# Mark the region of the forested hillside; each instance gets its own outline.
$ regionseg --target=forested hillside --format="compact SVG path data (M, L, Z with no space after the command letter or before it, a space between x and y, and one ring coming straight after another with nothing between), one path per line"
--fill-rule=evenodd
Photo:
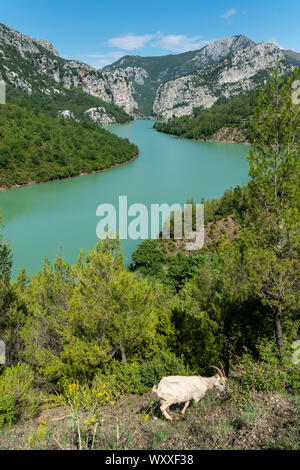
M178 118L170 119L165 122L158 121L154 124L154 128L158 131L186 138L197 139L208 139L213 136L216 132L225 127L237 128L241 130L245 133L245 137L250 138L249 129L247 125L248 118L253 114L259 94L259 90L253 90L243 95L227 100L223 98L218 101L218 103L209 109L194 108L194 112L192 116L183 116Z
M29 106L32 110L48 113L55 117L59 116L61 112L66 110L70 111L72 120L91 122L90 116L86 111L92 108L100 109L105 118L103 124L106 120L111 122L124 123L133 120L133 117L128 114L121 108L111 103L106 102L95 96L89 95L80 89L72 88L61 93L54 94L50 97L38 91L30 94L11 86L7 86L7 102L16 104L22 106Z
M124 163L138 154L138 148L127 140L122 139L91 123L77 123L72 120L53 117L49 114L39 112L35 110L41 108L38 98L32 97L33 102L37 104L32 107L27 106L30 102L24 96L24 101L20 97L20 103L27 103L23 106L12 104L0 105L0 187L5 188L33 182L43 182L101 170L116 164ZM43 105L47 107L46 100Z

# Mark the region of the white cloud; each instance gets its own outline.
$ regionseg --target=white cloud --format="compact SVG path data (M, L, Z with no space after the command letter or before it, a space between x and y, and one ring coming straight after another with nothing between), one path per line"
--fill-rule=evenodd
M188 37L182 34L175 35L177 34L167 35L165 36L160 34L155 41L151 42L151 46L160 48L171 52L175 52L179 53L188 51L202 48L210 42L205 40L200 40L201 36Z
M126 50L132 50L139 49L145 47L145 45L155 37L155 35L146 34L144 35L140 35L128 34L123 36L111 38L108 41L108 45L112 47L118 47L119 49Z
M274 36L269 38L264 42L275 44L277 46L281 49L286 49L285 47L279 44L276 37Z
M90 54L80 57L79 59L87 62L95 68L101 68L118 60L125 55L137 49L142 49L148 46L148 47L159 48L170 53L180 53L193 50L200 49L210 43L211 41L201 39L201 36L195 36L189 37L183 34L173 34L165 35L159 31L155 33L142 35L128 34L121 36L108 39L106 44L111 48L117 48L117 50L110 50L106 48L107 52Z
M225 13L221 15L221 18L228 20L229 18L237 13L237 10L233 8L232 9L228 9Z
M124 51L113 51L102 54L100 53L98 54L88 54L85 56L80 58L80 60L83 60L88 63L92 66L98 69L110 64L118 60L122 57L124 56Z

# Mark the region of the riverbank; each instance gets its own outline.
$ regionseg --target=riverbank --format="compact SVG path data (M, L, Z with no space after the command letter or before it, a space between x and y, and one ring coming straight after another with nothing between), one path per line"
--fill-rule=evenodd
M18 185L14 185L9 187L0 187L0 191L6 191L23 187L52 182L56 182L70 179L82 176L85 176L93 174L100 173L121 165L124 165L133 161L138 158L139 154L135 155L135 156L128 160L123 162L114 164L109 167L103 169L91 171L92 172L82 172L78 174L64 178L60 178L52 179L45 181L38 182L34 181Z
M174 134L157 129L153 126L154 130L169 135L173 135L185 140L193 140L201 142L211 142L220 143L237 144L252 145L251 143L241 129L238 128L224 127L219 130L209 137L205 138L193 138L182 136L178 136Z
M236 143L240 144L251 145L251 143L241 129L234 127L236 128L228 127L223 127L216 132L210 137L206 139L201 139L199 140L207 141L225 143Z

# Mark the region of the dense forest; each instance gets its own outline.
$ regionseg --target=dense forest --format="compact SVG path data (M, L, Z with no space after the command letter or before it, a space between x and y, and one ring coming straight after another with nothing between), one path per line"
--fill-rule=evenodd
M116 164L124 163L138 154L138 148L126 139L122 139L95 125L87 122L79 123L69 119L60 119L49 114L40 112L26 105L13 104L0 105L0 187L5 188L32 182L43 182L101 170ZM20 100L20 104L25 100L24 96Z
M291 87L293 76L284 87L275 71L268 89L261 92L252 118L256 139L249 153L250 181L247 187L227 191L220 200L206 201L206 223L211 229L230 216L236 224L235 236L228 239L226 229L201 251L190 254L171 248L176 241L149 240L142 243L133 255L131 271L124 266L118 239L101 242L89 253L80 253L76 265L70 266L60 257L52 264L46 260L41 271L29 278L22 269L16 281L9 279L14 256L3 238L0 245L0 335L6 345L7 366L0 371L0 425L6 427L56 407L62 407L60 419L71 418L69 427L64 423L60 436L53 423L41 421L38 429L27 438L30 448L129 448L135 436L150 448L158 448L169 435L172 448L234 448L251 434L250 448L299 448L296 404L300 394L299 366L291 361L291 343L299 337L299 191L298 187L300 146L297 134L300 124L300 106L292 104ZM165 375L212 374L209 365L223 363L229 376L230 392L225 400L200 401L198 419L171 426L161 421L154 400L135 408L133 395L128 398L130 413L124 418L124 400L119 401L125 394L144 394ZM63 120L56 129L83 129ZM5 112L19 114L27 122L18 107L7 107ZM107 407L110 421L107 429L102 425ZM266 421L264 435L257 441L263 421ZM33 114L27 118L34 125ZM27 135L22 135L22 149Z
M59 93L53 94L49 99L49 96L43 93L37 91L31 94L8 85L7 88L7 99L8 103L16 104L23 107L26 106L35 111L39 112L48 113L55 117L57 117L59 111L68 110L73 113L75 119L85 122L91 122L90 117L84 112L89 109L99 107L104 108L106 114L112 118L114 118L116 122L121 124L133 120L133 117L128 114L121 108L111 103L106 102L97 97L88 94L81 89L72 88L63 90Z

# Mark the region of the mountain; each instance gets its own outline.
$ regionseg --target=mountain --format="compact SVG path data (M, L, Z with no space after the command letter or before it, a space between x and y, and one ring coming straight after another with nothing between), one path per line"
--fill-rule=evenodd
M60 58L55 47L45 40L35 39L30 36L26 36L0 23L0 78L9 84L30 94L39 94L50 99L57 95L64 96L66 91L69 90L69 99L73 89L80 88L87 94L103 101L94 100L92 104L87 100L86 112L92 120L99 123L114 122L118 121L114 114L114 109L107 110L104 102L110 103L122 108L126 113L133 114L137 104L133 98L133 89L126 77L116 74L101 72L86 64L75 60L67 60ZM61 115L72 117L75 113L72 109L61 108Z
M292 65L296 66L300 66L300 53L298 53L292 50L284 50L282 51L285 57Z
M157 131L175 135L183 138L222 141L232 141L242 143L251 140L251 133L248 123L249 116L253 114L256 108L260 89L256 89L228 100L222 99L220 103L214 105L210 108L206 109L194 109L194 113L190 116L186 115L165 121L156 121L154 127Z
M151 114L157 88L164 82L188 74L206 66L216 64L221 60L232 54L255 44L254 42L245 36L240 35L229 38L224 38L211 43L199 50L192 51L179 54L154 57L125 56L116 62L103 68L102 72L115 74L126 77L132 85L134 98L137 103L140 111Z
M205 80L210 80L210 75L218 74L219 66L224 60L239 56L245 51L257 51L258 57L253 62L263 60L262 70L266 65L266 54L270 59L274 58L273 51L263 55L259 50L259 46L245 36L241 35L220 39L211 43L199 50L158 57L125 56L113 64L98 70L82 62L74 60L66 60L60 57L56 48L46 40L33 38L22 34L0 23L0 78L15 89L24 91L22 100L30 102L36 108L60 116L76 120L91 120L99 125L116 122L124 122L144 113L152 114L153 105L157 114L163 116L178 115L182 112L189 112L192 106L211 105L216 99L219 92L222 97L222 91L212 89L210 84L204 84ZM293 51L281 51L286 59L294 65L300 62L300 54ZM196 75L202 84L202 88L197 85L192 93L189 85L187 90L181 86L177 90L177 84L188 83L190 76L194 82ZM173 85L180 94L180 98L166 94L167 89L171 90ZM235 83L235 93L249 89L245 84L240 87ZM10 94L11 99L20 101L20 94ZM208 89L208 94L204 102L200 95ZM183 107L182 103L186 103L186 111ZM175 106L176 112L171 111ZM165 103L166 98L170 103ZM196 96L199 90L200 96ZM163 102L159 103L160 98ZM166 107L169 111L165 112Z
M195 107L209 108L223 97L227 99L247 92L265 83L268 78L270 65L271 62L279 61L282 73L285 73L293 69L291 64L287 62L281 50L276 45L265 43L251 45L243 50L239 50L216 64L205 67L193 73L167 82L161 85L157 90L153 107L153 111L155 115L165 119L184 115L192 114Z

